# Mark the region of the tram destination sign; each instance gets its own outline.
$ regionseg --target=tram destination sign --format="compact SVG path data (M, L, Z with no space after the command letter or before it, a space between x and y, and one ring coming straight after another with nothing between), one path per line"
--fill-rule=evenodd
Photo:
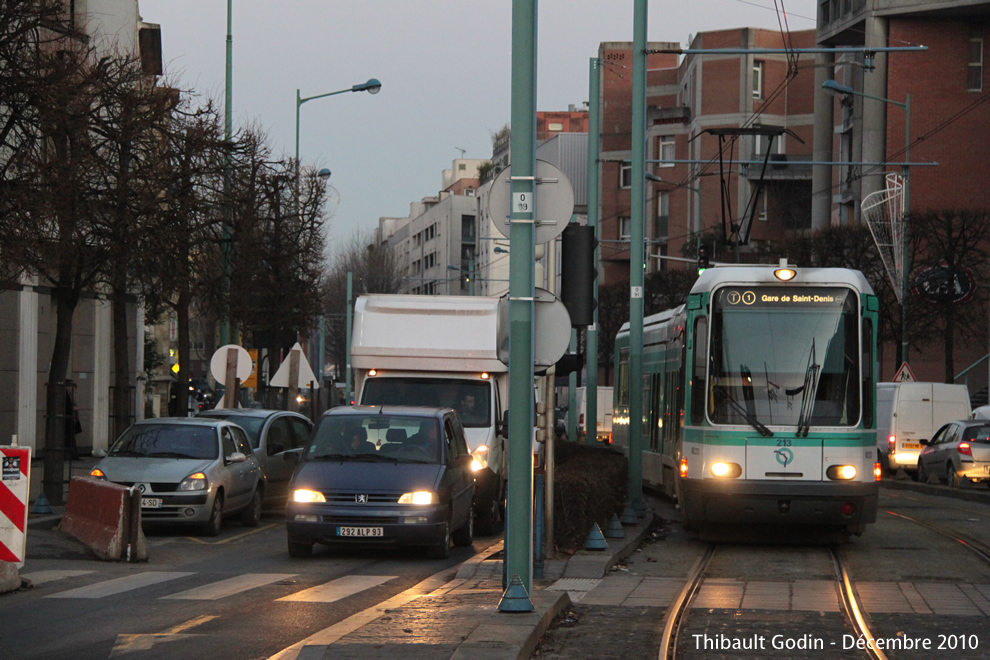
M849 289L834 287L815 287L803 288L770 286L766 287L743 286L745 287L728 286L719 289L716 295L716 300L721 309L781 309L833 307L840 308L846 305L852 295Z

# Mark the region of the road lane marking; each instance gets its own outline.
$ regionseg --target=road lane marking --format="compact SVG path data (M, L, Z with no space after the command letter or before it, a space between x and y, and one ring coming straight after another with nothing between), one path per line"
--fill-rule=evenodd
M150 571L113 579L51 595L45 596L45 598L63 598L96 599L118 594L148 586L192 575L192 572L158 572Z
M378 576L350 575L278 599L278 601L303 602L318 602L327 603L337 601L359 592L379 585L396 578L398 576Z
M109 657L117 657L139 651L145 651L153 649L156 644L190 638L200 637L200 635L183 634L185 631L217 618L215 615L203 615L172 627L163 633L143 634L119 634Z
M185 591L163 597L163 599L190 600L215 600L226 597L258 587L294 577L298 574L266 573L242 575L204 585Z
M89 570L42 570L30 573L21 574L21 578L29 580L35 586L67 578L86 574L94 572Z

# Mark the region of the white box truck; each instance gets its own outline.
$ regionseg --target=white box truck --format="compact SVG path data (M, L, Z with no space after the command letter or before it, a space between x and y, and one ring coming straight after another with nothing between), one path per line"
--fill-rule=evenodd
M613 404L613 387L597 387L597 404L596 408L597 416L595 437L598 443L611 444ZM586 425L586 415L587 387L577 387L576 391L577 431L579 442L583 442L587 432Z
M499 297L487 297L374 294L359 297L355 304L352 338L351 357L358 403L369 405L406 405L454 408L458 412L476 466L476 528L479 534L493 534L504 511L507 470L507 432L504 415L508 401L508 368L499 358L499 348L507 342L507 335L499 327Z
M877 383L877 446L880 463L891 470L901 468L907 471L916 471L918 458L922 448L921 439L931 439L936 431L948 421L969 419L971 412L969 394L965 385L924 382Z

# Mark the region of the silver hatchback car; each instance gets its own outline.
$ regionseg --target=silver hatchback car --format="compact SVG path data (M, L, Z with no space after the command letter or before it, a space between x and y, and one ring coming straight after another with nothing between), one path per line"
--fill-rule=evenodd
M927 482L932 475L955 488L970 482L990 482L990 420L960 420L947 423L940 428L930 440L920 440L923 447L918 459L918 481Z
M218 535L225 515L239 514L244 525L256 526L260 520L265 486L264 478L245 431L237 425L224 420L204 418L158 418L137 422L125 431L93 469L90 476L130 487L135 485L142 494L142 521L147 524L200 524L207 536Z

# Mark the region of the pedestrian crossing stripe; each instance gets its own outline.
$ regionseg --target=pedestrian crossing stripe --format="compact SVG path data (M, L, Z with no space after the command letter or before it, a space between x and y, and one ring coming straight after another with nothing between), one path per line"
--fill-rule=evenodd
M192 572L169 572L147 571L142 573L111 579L45 596L50 599L100 599L186 577L197 574ZM217 600L295 577L299 574L271 573L251 573L232 577L161 597L164 600ZM398 576L349 575L298 592L277 600L288 602L306 602L331 603L393 580ZM38 584L84 575L93 571L66 571L40 571L22 576Z
M278 599L280 601L305 602L320 602L327 603L337 601L359 592L379 585L396 578L398 576L349 575L315 587Z
M263 574L247 574L234 577L204 585L186 591L162 597L163 599L182 600L216 600L258 587L294 577L298 574L267 573Z

